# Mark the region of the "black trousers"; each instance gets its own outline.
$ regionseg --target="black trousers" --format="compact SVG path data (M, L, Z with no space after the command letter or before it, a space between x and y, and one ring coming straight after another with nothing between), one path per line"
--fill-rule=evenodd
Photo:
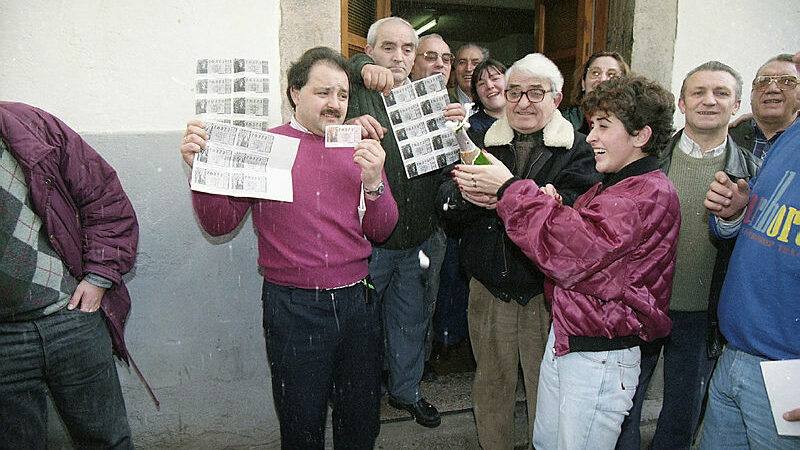
M333 405L332 419L333 425L334 447L338 449L372 449L379 431L380 377L383 344L378 304L362 282L350 287L328 290L309 290L276 285L265 280L262 293L267 352L272 376L273 397L280 424L282 449L324 449L324 432L329 397Z

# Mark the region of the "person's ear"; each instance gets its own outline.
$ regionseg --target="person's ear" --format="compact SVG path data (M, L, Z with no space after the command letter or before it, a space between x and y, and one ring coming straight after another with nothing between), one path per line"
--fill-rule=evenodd
M652 131L651 126L647 125L641 129L637 131L636 135L633 136L633 142L634 146L641 149L647 144L652 136Z
M732 112L732 116L736 115L741 105L741 99L737 100L733 107Z
M563 99L563 93L561 92L559 92L554 95L553 94L554 104L557 109Z

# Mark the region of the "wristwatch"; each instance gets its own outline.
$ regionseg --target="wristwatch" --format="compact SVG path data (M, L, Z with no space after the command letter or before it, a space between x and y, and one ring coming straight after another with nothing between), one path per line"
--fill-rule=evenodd
M385 189L385 186L382 180L378 187L374 190L368 190L365 185L364 189L364 193L368 195L374 196L378 196L382 195Z

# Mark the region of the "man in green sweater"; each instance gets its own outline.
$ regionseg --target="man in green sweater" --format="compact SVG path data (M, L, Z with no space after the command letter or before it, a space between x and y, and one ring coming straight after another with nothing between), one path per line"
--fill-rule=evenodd
M441 422L438 410L421 396L419 389L425 359L424 344L428 319L425 291L432 270L438 271L440 266L431 265L429 256L443 252L443 240L437 238L437 220L434 201L440 178L436 171L408 178L382 97L396 87L410 82L408 77L417 54L418 38L413 28L407 21L397 17L390 17L373 22L367 34L366 55L359 54L352 58L351 93L347 114L348 124L362 125L362 137L380 140L386 152L385 169L388 181L398 205L399 219L396 228L385 242L375 243L369 267L372 279L384 309L384 324L387 346L389 404L412 414L419 425L436 428ZM450 104L445 108L445 118L449 120L462 120L465 114L462 106Z
M706 340L710 332L709 310L715 311L719 290L711 287L723 280L729 251L715 246L710 237L707 212L703 204L706 192L717 171L725 171L731 178L749 180L756 173L760 162L749 151L739 148L728 134L728 123L741 104L742 78L734 69L717 61L709 61L690 71L682 83L678 105L685 118L685 128L675 135L668 146L662 160L662 168L674 184L680 200L682 218L669 315L673 323L671 335L650 347L642 349L642 367L633 409L624 424L617 447L621 449L639 448L639 421L643 399L662 346L664 350L664 392L663 403L651 449L690 449L697 426L705 391L715 360L708 352Z

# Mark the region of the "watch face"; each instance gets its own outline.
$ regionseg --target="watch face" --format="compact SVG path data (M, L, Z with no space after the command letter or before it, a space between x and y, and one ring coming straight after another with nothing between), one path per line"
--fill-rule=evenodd
M366 190L365 188L365 193L372 195L380 195L384 192L385 188L384 184L382 181L381 183L376 190Z

